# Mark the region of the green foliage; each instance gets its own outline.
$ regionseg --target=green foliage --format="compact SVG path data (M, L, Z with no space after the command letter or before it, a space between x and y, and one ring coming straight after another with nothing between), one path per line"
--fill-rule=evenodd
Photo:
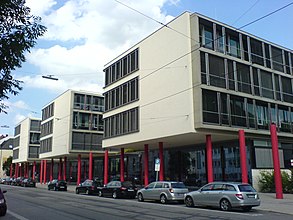
M46 27L40 24L41 18L30 14L30 8L25 5L25 0L1 0L0 3L0 113L2 112L6 113L7 106L2 101L9 98L9 94L17 95L22 88L21 85L22 81L17 80L11 75L11 71L21 67L22 62L25 62L25 52L30 52L30 49L35 46L37 38L43 35L46 31Z
M275 187L274 172L262 171L264 172L260 172L260 176L261 176L259 181L260 187L260 191L263 192L275 192ZM293 178L292 169L291 171L291 175L284 171L281 172L282 180L283 192L286 193L293 193Z
M7 159L3 164L2 169L6 172L6 176L9 176L10 174L10 166L12 162L12 156L11 156L8 158Z

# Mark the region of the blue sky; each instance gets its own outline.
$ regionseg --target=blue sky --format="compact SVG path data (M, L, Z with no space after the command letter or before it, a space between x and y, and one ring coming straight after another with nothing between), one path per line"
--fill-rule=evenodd
M6 134L13 135L15 125L28 116L41 118L41 108L67 89L85 90L102 93L104 84L103 65L140 40L160 27L158 23L133 11L114 0L27 0L27 4L32 10L32 14L41 16L44 24L48 28L48 32L39 40L37 45L27 56L27 63L12 73L16 78L24 81L23 89L18 96L12 97L6 102L10 107L8 114L0 114L0 134ZM237 28L292 2L292 0L210 0L118 0L164 24L185 11L199 13ZM245 28L243 30L252 34L293 50L293 4L285 9ZM41 75L53 75L60 80L56 81L43 79ZM4 128L5 124L8 128Z

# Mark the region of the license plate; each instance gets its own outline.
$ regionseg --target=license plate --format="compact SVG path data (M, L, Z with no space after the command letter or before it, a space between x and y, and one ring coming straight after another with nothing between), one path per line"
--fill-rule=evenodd
M128 189L128 191L135 191L132 189Z
M64 188L64 186L60 186L60 188Z
M250 194L246 196L249 198L255 198L255 194Z

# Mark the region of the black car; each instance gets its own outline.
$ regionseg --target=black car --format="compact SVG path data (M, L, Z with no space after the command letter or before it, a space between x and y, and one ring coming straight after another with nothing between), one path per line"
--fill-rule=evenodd
M26 187L36 187L36 183L35 180L34 180L31 178L27 178L25 179L21 182L21 186Z
M137 190L137 188L132 182L128 181L123 182L119 181L112 181L103 187L99 187L98 192L98 194L101 198L101 196L108 197L113 197L114 199L119 198L133 198L133 200L136 196Z
M67 191L67 182L63 180L59 180L55 179L51 181L48 184L48 190L51 190L52 189L56 191L62 191L60 190Z
M86 180L82 183L77 186L75 192L76 190L76 194L84 193L88 195L97 194L98 194L99 190L97 189L102 186L101 182L87 179L88 180Z
M6 214L7 208L6 201L4 195L4 193L8 192L5 190L2 191L0 187L0 216L5 216Z
M16 181L12 181L11 184L11 185L20 186L22 185L22 181L24 180L24 177L19 177L14 180Z

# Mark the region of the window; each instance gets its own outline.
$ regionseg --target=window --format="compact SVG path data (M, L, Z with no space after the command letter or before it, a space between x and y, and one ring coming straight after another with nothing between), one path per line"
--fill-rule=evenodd
M243 64L237 63L237 79L238 91L246 93L251 94L251 85L250 74L250 70L249 66Z
M279 106L278 113L279 123L279 127L280 131L285 132L291 132L290 116L289 112L289 108L284 106Z
M20 144L20 137L18 137L14 139L14 146L12 147L18 147Z
M84 108L85 106L84 107L85 101L85 95L81 94L74 94L74 109L80 109L82 110L86 108Z
M224 59L216 56L210 55L209 56L209 69L210 85L219 87L224 88L226 88L225 72L224 63Z
M253 74L253 81L254 91L254 95L260 96L260 89L259 78L259 74L257 69L256 68L252 68Z
M14 149L13 152L13 159L18 159L19 157L19 149Z
M45 120L53 116L54 114L54 103L51 104L43 109L42 110L42 120Z
M250 99L248 99L247 102L247 108L248 120L248 124L249 128L256 128L256 118L254 105L252 100Z
M228 125L229 125L229 120L228 105L227 94L222 93L220 94L221 100L221 124Z
M219 124L219 113L218 108L217 93L213 91L204 90L202 91L203 113L203 122L214 123Z
M293 103L293 97L292 93L293 95L292 88L292 82L290 78L284 77L282 75L281 80L282 84L282 88L283 98L285 102L288 102Z
M271 68L271 61L270 48L268 44L265 44L265 61L266 67Z
M31 146L29 146L29 153L28 157L31 158L39 158L39 149L40 151L39 147Z
M19 126L15 127L14 134L14 136L18 136L16 135L20 134L21 129L21 125L17 125Z
M42 153L51 152L52 150L52 138L51 137L44 140L41 141L40 146L40 153Z
M216 47L216 50L223 53L224 51L224 39L222 31L222 28L221 27L217 25L216 34L216 39L215 43Z
M86 151L93 150L102 150L102 139L103 135L101 134L92 133L78 132L73 132L72 135L72 149L75 150L88 150Z
M284 72L283 61L283 59L282 50L272 46L271 49L272 53L272 57L273 69L276 70L283 72Z
M30 144L40 144L40 133L36 133L32 132L30 134Z
M40 131L40 129L41 121L37 120L31 120L30 129L32 131Z
M267 130L268 128L269 123L268 112L268 104L266 103L260 102L256 102L257 121L257 124L259 129L263 129Z
M206 65L205 57L205 53L201 52L200 51L201 65L201 79L203 84L207 84Z
M264 71L261 70L260 73L261 78L261 82L262 96L267 98L274 99L273 85L272 78L272 73L271 73Z
M251 38L250 42L251 48L251 55L252 63L255 63L260 65L264 65L263 55L262 44L261 42L255 39Z
M280 80L279 82L280 78L278 74L274 74L275 89L276 97L277 100L281 100L281 95L280 84Z
M103 112L104 110L104 99L103 97L93 96L92 103L92 111L96 111Z
M51 120L41 125L41 137L44 137L45 136L53 133L53 119L51 119Z
M241 57L240 45L239 40L239 34L236 32L231 30L227 30L226 32L227 40L227 50L229 55L239 58Z
M229 83L228 83L230 91L231 90L235 90L235 83L234 68L233 61L229 60L227 61L228 67L228 79Z
M244 98L236 96L230 96L230 101L231 115L231 119L232 125L237 126L246 127L246 112L244 102Z

